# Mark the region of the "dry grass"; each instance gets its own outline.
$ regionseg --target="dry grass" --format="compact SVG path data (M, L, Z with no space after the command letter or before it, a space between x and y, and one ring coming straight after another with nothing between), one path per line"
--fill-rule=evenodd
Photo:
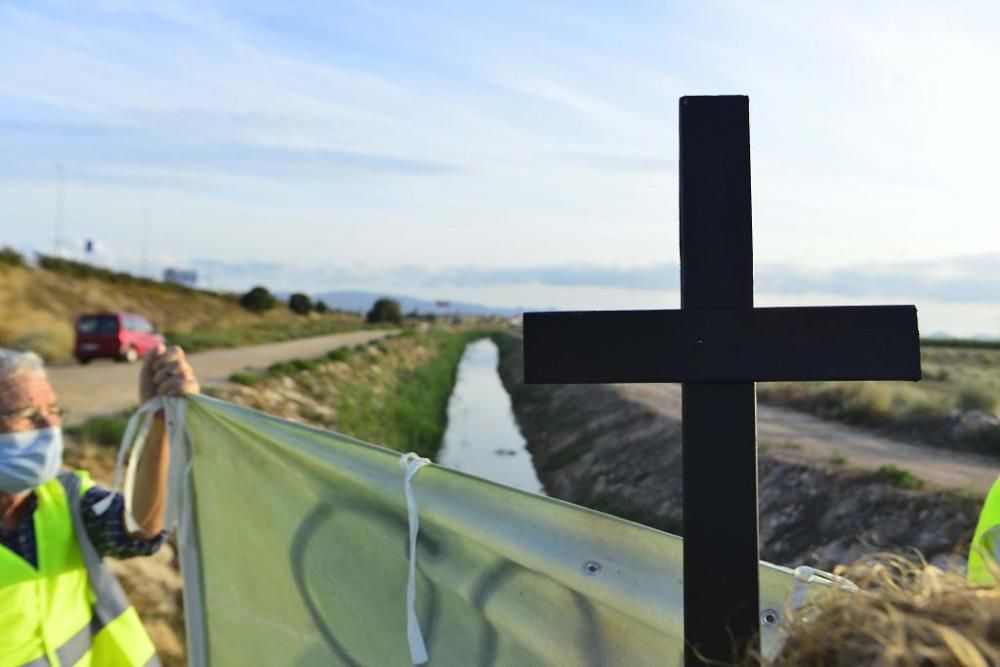
M303 318L284 308L277 308L261 316L241 309L235 298L191 290L171 290L151 285L109 282L98 277L72 277L46 270L0 264L0 346L35 350L48 361L60 362L71 360L74 319L87 312L125 310L143 314L158 330L191 336L204 331L211 340L231 340L233 336L220 336L220 332L251 331L255 337L253 342L264 342L267 332L297 327L307 332L324 327L303 327L304 320L324 320L342 328L361 327L360 317L341 314Z
M866 426L887 427L908 439L912 437L934 445L1000 455L1000 428L955 436L955 415L962 412L977 411L1000 416L1000 348L948 347L936 344L922 347L923 380L919 382L796 382L761 383L757 386L760 401L795 407L828 418Z
M880 554L862 560L842 573L859 587L860 592L851 592L836 587L801 609L786 627L788 638L780 655L770 664L774 667L797 666L863 667L889 665L896 667L950 666L987 667L1000 664L1000 588L977 588L969 585L959 571L946 571L922 562L915 563L899 556Z

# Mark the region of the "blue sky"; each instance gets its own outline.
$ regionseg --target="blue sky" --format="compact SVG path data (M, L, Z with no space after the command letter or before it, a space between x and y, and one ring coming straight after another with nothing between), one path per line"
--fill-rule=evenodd
M684 94L750 94L757 298L758 304L917 303L923 331L1000 335L1000 234L996 212L1000 51L1000 6L990 2L776 3L418 2L47 2L0 2L0 243L51 252L57 201L56 163L65 167L65 209L59 252L79 257L84 238L98 241L94 261L133 271L142 269L144 212L148 218L146 271L169 265L194 267L215 286L242 290L259 281L277 289L373 289L510 306L584 308L676 307L677 303L677 99Z

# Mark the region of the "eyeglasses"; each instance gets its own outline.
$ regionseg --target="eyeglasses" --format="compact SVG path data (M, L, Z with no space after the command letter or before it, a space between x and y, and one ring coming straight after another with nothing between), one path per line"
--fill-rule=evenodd
M0 426L10 426L25 421L33 423L39 423L45 420L56 418L62 419L69 412L57 404L53 404L46 407L29 407L5 413L0 413Z

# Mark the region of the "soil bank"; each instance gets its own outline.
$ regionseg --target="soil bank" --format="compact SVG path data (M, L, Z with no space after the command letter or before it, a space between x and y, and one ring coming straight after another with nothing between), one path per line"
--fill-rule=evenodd
M548 495L682 535L681 426L679 420L639 401L629 400L624 393L609 385L524 385L522 341L516 337L499 336L501 377L512 398L515 414ZM759 457L761 558L785 566L811 565L829 570L878 549L905 552L920 551L928 560L937 561L964 554L978 518L979 499L932 488L917 490L899 489L872 472L842 470L840 466L790 462L764 450ZM724 497L727 489L717 490Z

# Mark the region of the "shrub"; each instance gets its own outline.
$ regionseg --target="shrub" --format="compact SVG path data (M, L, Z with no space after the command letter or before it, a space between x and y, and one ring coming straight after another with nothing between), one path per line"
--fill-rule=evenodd
M969 411L976 410L988 413L996 413L1000 399L992 392L982 387L966 387L961 390L957 398L956 404L958 408L964 411Z
M382 323L382 322L399 324L402 323L402 312L398 301L388 298L379 298L373 305L366 317L366 322L371 323Z
M297 314L302 315L307 315L313 308L313 304L307 295L303 293L295 293L290 296L288 303L288 307Z
M317 300L313 306L315 312L320 314L324 314L328 313L330 309L326 303L322 300Z
M305 370L315 370L318 365L316 361L304 359L294 359L289 361L284 361L273 364L267 369L267 373L272 376L277 376L290 375Z
M243 372L236 372L230 375L229 380L232 382L246 386L255 386L259 381L259 376L251 373Z
M26 265L22 254L11 248L5 246L0 249L0 265L21 266Z
M81 439L86 442L106 446L112 446L119 445L124 435L131 410L114 415L96 416L91 418L79 425L65 428L67 434Z
M277 300L269 290L262 286L256 286L248 292L241 296L239 303L245 309L252 312L259 313L263 312L272 308L277 304Z
M346 347L339 347L327 353L326 358L330 361L338 361L345 362L350 358L352 351Z
M877 476L890 485L906 489L916 489L924 486L924 481L907 470L891 464L887 464L880 467L877 472Z

